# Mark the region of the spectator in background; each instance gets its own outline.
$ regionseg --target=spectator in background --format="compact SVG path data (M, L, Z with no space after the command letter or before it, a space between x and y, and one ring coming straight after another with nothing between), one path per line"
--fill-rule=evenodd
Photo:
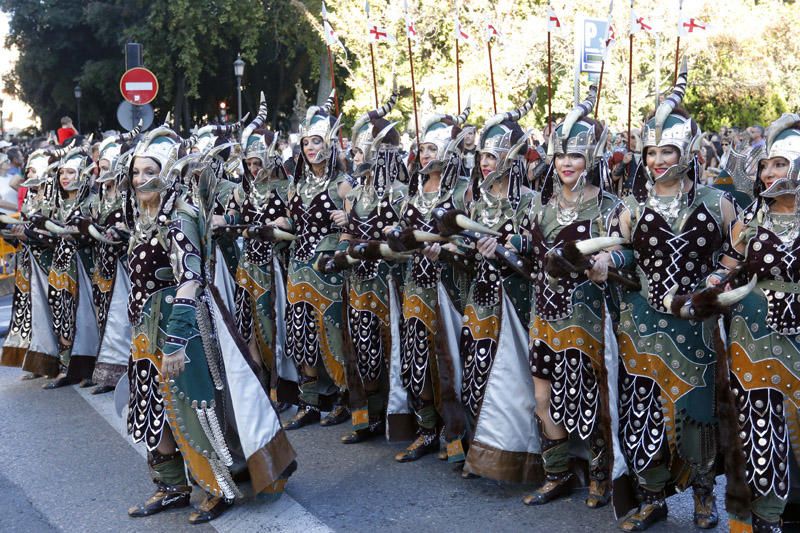
M288 175L293 175L300 155L300 146L296 145L292 147L292 156L284 162L284 166Z
M20 186L25 179L22 170L24 166L24 158L20 149L15 147L8 150L7 154L9 158L10 166L7 174L9 178L8 185L15 197L15 202L17 206L17 210L21 210L21 207L28 189ZM3 191L3 199L7 196L6 191Z
M765 146L766 142L764 138L764 128L759 125L753 125L747 129L747 132L750 137L750 143L753 148Z
M8 214L17 212L17 194L15 190L11 188L10 184L12 178L8 174L11 164L9 157L6 154L0 153L0 212Z
M73 123L71 118L67 116L63 116L61 120L61 128L57 129L57 134L58 144L63 146L66 141L78 134L78 131L74 128Z

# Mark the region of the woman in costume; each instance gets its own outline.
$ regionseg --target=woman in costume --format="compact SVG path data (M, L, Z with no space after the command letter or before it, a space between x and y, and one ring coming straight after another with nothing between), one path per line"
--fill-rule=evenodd
M638 508L626 517L621 527L629 532L643 530L667 517L666 490L668 483L682 490L692 486L694 495L694 523L701 528L712 528L718 520L714 495L714 465L717 452L717 423L715 409L715 355L712 339L715 322L674 317L664 298L688 294L714 269L718 255L735 215L735 206L728 195L697 183L699 169L696 159L701 133L697 125L679 105L686 89L687 75L685 59L675 89L643 127L643 166L638 169L631 196L624 198L628 211L621 216L622 227L629 226L635 267L642 288L640 292L625 291L617 335L620 359L619 376L619 439L630 470L635 474L640 490L641 501Z
M211 231L215 179L221 179L215 170L200 173L201 187L195 187L190 199L180 181L181 163L175 164L183 147L175 133L164 125L148 133L137 146L132 159L129 181L132 189L128 204L135 225L127 252L132 286L128 309L133 335L129 376L131 392L127 427L135 442L144 442L148 450L148 462L158 489L145 503L129 508L130 516L141 517L188 505L191 489L186 471L206 495L198 509L189 516L190 523L202 523L220 516L240 494L230 472L241 448L256 492L279 493L295 467L294 454L265 392L248 363L248 349L238 335L216 289L207 283L213 250ZM212 168L218 169L223 161L217 160Z
M407 170L399 153L400 137L393 125L384 118L393 108L397 100L396 86L391 96L385 104L359 118L354 126L351 140L355 150L362 152L353 173L360 183L347 195L344 208L347 218L346 230L341 235L338 250L358 259L348 272L346 312L351 357L348 370L352 431L341 438L344 444L357 443L385 433L390 382L390 370L393 343L400 340L392 336L392 306L399 301L397 284L401 275L397 263L383 258L380 245L385 242L385 231L398 223L400 206L407 192Z
M553 166L549 179L553 181L543 188L541 204L534 206L529 240L524 245L537 268L530 334L530 364L536 396L536 416L542 441L542 455L547 482L524 500L529 505L543 504L570 493L573 479L569 466L569 436L574 435L586 444L590 452L590 485L586 506L597 509L610 500L611 424L606 364L604 351L605 283L613 255L604 252L594 255L589 271L579 270L569 263L564 248L574 249L577 242L602 237L629 237L621 231L619 220L623 205L617 197L602 189L609 172L603 153L608 130L587 116L593 109L596 99L596 88L592 87L589 97L577 107L556 127L549 143ZM582 255L590 252L583 248Z
M246 228L243 233L243 251L236 275L236 317L238 330L268 372L275 399L282 402L296 401L296 392L287 387L284 369L292 367L284 355L285 324L283 314L285 310L286 242L279 237L292 237L275 229L274 223L286 217L289 181L277 148L278 134L261 128L266 117L266 103L262 112L242 133L241 143L243 147L244 173L240 219L241 226Z
M465 460L461 440L465 431L464 418L457 388L461 372L458 353L450 353L449 344L457 343L460 330L460 317L463 310L461 292L464 264L430 258L444 259L441 243L425 241L430 238L418 232L438 233L438 222L433 216L434 209L465 211L469 181L460 177L463 165L460 147L464 137L460 126L466 122L470 109L468 105L459 116L436 114L426 120L421 130L417 170L412 181L410 194L401 210L401 233L397 233L398 251L416 250L405 273L403 296L403 315L404 323L401 348L401 377L417 421L417 438L403 451L396 454L395 459L400 462L414 461L440 448L437 429L442 418L444 439L449 446L443 458L454 462ZM457 258L452 253L459 253L454 243L446 247L450 258ZM450 319L457 314L459 323L454 325ZM401 235L412 242L400 241ZM414 239L414 229L421 240ZM448 344L447 338L456 340Z
M44 150L36 150L29 157L25 167L26 177L25 186L31 190L26 196L21 210L20 219L13 219L4 215L0 217L5 239L16 239L20 246L15 258L16 267L11 321L0 355L0 365L21 367L30 348L33 333L32 322L32 304L31 283L32 255L35 249L37 257L43 253L46 244L55 244L38 238L27 226L32 217L44 208L44 187L52 152ZM42 373L33 373L30 377L39 377Z
M332 411L321 423L327 426L344 422L350 416L340 397L346 388L344 366L342 330L344 323L342 300L343 277L337 272L322 273L315 267L321 257L336 250L341 232L347 222L343 201L353 185L340 160L338 134L340 120L330 115L333 102L333 93L324 106L312 106L307 111L300 135L301 154L288 195L288 223L279 220L276 225L292 229L297 237L290 247L287 277L286 352L298 366L300 377L299 409L295 417L286 425L286 429L293 430L320 420L320 409Z
M98 326L88 273L93 267L92 240L86 231L80 231L91 220L91 168L84 146L69 151L60 162L57 173L55 201L57 207L52 219L45 222L47 230L60 237L50 268L48 298L52 312L54 329L58 338L61 371L58 377L43 388L52 389L86 380L86 385L90 385L98 348Z
M749 155L758 168L754 186L755 203L740 215L731 230L730 243L721 259L722 268L709 277L710 285L731 284L744 285L755 276L757 281L756 289L738 304L733 306L728 338L728 357L738 425L737 430L745 460L738 473L749 488L751 502L744 505L753 514L749 524L755 532L780 532L782 515L790 493L790 465L800 454L800 378L800 318L800 211L797 206L800 189L800 114L785 114L769 127L764 151ZM744 531L743 522L749 521L745 512L734 512L729 505L732 531Z
M122 375L126 373L130 347L130 326L127 319L127 297L130 292L129 276L123 265L130 230L125 219L123 193L120 189L120 178L127 175L128 154L121 155L123 144L135 138L140 130L136 128L129 133L105 139L99 146L99 158L97 163L100 173L96 181L99 191L92 223L85 226L95 240L94 249L93 297L100 331L100 346L92 380L97 386L91 394L102 394L113 390Z
M533 420L533 392L530 379L520 377L527 373L526 348L531 296L529 274L512 252L498 243L518 234L530 224L530 212L537 195L525 185L526 175L524 156L527 150L527 138L517 121L531 109L535 98L535 93L520 108L493 116L485 124L480 137L475 197L470 210L472 219L478 222L477 260L476 273L467 295L460 339L460 352L463 363L462 400L471 426L472 436L464 467L464 477L475 475L509 481L531 481L542 477L538 456L531 452L530 445L535 436L528 428ZM484 409L484 399L490 389L503 397L496 397L489 409ZM489 431L483 431L484 424L494 425L499 421L509 422ZM521 394L511 403L507 393L513 390ZM503 364L495 368L498 357L503 358Z

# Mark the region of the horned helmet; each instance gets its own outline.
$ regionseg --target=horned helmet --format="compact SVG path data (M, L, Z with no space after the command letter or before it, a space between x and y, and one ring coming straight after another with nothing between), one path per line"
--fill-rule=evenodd
M426 118L420 130L421 134L419 144L432 144L436 146L437 152L436 157L419 170L420 174L429 174L433 172L442 172L449 158L448 147L452 147L452 141L462 133L461 126L466 123L471 111L471 103L469 99L467 104L458 115L454 116L447 114L435 114Z
M771 198L788 194L797 194L800 190L800 115L785 113L768 127L766 134L766 143L764 147L755 150L750 155L750 159L758 164L757 178L755 183L756 193L762 197ZM777 180L764 190L764 185L760 178L761 172L761 162L780 157L786 159L789 163L789 169L786 176Z
M654 116L643 125L642 134L643 154L651 147L673 146L678 149L680 156L679 162L657 177L653 176L647 167L645 170L650 181L668 181L687 173L699 150L702 137L702 133L696 122L691 118L675 111L682 101L686 91L688 80L688 72L687 61L684 56L673 92L663 102L658 103Z
M334 105L335 89L333 89L325 103L321 106L312 106L308 108L305 119L301 125L300 130L300 142L302 146L303 139L314 136L320 137L323 141L323 149L316 154L313 161L309 161L304 152L301 150L302 159L308 164L319 164L330 159L334 158L336 150L336 137L341 126L341 117L334 117L331 113Z

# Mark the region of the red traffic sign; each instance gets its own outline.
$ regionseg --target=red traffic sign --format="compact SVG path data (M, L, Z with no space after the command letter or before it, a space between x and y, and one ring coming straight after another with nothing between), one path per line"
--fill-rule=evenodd
M147 104L154 100L158 92L159 85L156 77L152 72L145 68L141 67L136 67L126 71L120 79L120 91L124 99L134 105L142 105Z

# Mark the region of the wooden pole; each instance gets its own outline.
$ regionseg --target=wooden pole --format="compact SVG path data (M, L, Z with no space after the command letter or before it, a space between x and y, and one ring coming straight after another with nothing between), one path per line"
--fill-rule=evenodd
M601 63L601 68L599 76L597 96L594 111L594 118L599 121L599 110L601 97L603 80L604 72L604 65L605 63L604 59Z
M549 30L547 33L547 83L548 105L548 127L549 133L552 133L552 91L551 68L551 33Z
M628 101L627 124L627 143L629 151L633 151L633 147L630 146L631 130L631 120L632 98L632 75L633 53L633 47L634 37L632 32L629 37L629 68L628 91Z
M680 35L678 35L676 42L675 65L674 76L674 80L673 85L677 85L678 67L679 62L680 42Z
M370 52L372 72L373 83L373 87L375 103L375 107L376 109L380 106L378 98L377 84L376 69L375 65L374 48L373 43L370 43Z
M494 76L493 73L492 45L492 44L491 38L487 43L490 72L490 77L492 94L493 106L493 110L496 115L497 112L496 97Z
M457 37L456 44L456 64L457 86L457 98L458 114L462 113L461 112L461 106L460 83L460 59L459 42Z
M413 108L414 112L416 142L417 146L417 151L419 151L419 127L416 92L415 87L415 79L413 59L411 39L407 38L408 46L408 51L411 75Z
M336 88L334 72L334 67L333 58L330 46L327 46L327 51L330 73L331 82L332 88L335 92L334 93L334 97L335 111L337 118L340 114L339 102L338 95L338 91L335 91ZM340 127L338 134L340 144L341 148L344 148L343 138L342 135Z

